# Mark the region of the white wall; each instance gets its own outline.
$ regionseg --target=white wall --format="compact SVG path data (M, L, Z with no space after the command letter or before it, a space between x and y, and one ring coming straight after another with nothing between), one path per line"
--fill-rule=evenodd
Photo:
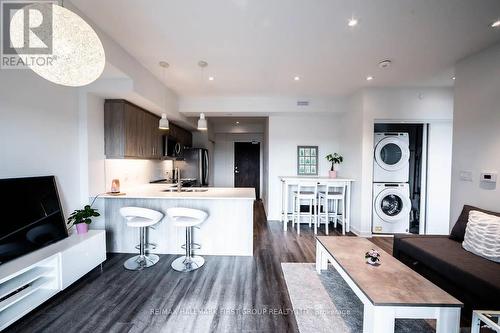
M104 133L104 98L95 95L84 90L80 90L79 95L79 121L80 143L80 162L81 172L80 183L81 198L92 197L100 193L106 191L105 172Z
M243 133L239 134L229 133L216 133L215 138L214 165L214 187L234 187L234 142L250 142L255 141L260 143L260 182L261 196L265 190L263 187L263 162L264 160L263 155L264 137L263 133Z
M499 185L492 187L480 183L479 178L480 173L486 171L493 171L500 172L500 43L488 49L461 61L456 65L455 100L453 138L452 191L452 199L450 227L453 226L464 204L468 204L495 211L500 211L500 192ZM472 172L472 182L462 181L458 178L461 170Z
M5 178L48 175L55 175L66 218L69 212L79 207L80 203L80 187L79 178L80 174L78 112L78 104L77 89L58 86L50 83L28 70L2 70L0 76L0 178Z
M363 217L362 233L367 232L371 227L371 222L372 200L373 156L373 123L388 121L402 121L418 123L430 123L432 128L432 123L450 122L453 118L453 90L448 88L394 88L392 89L370 89L364 94L365 126L365 148L363 154L363 165L367 165L363 173L363 191L361 204L364 213L369 213ZM427 182L427 188L428 194L435 191L449 191L449 187L445 188L448 182ZM433 221L439 220L440 210L427 210L427 218ZM449 206L449 196L440 199L440 203L444 206ZM441 142L442 145L450 145L453 138L449 137L446 142ZM451 149L443 159L451 159ZM440 225L445 225L446 221L442 221ZM443 134L441 139L447 139ZM434 165L433 161L428 162ZM438 215L433 216L434 212Z
M371 235L372 204L373 154L373 142L374 122L390 122L437 123L450 122L453 117L453 89L441 88L379 88L377 89L367 89L359 92L352 96L347 103L346 112L342 117L342 125L340 129L341 136L340 140L345 156L345 160L341 170L346 175L356 180L353 186L352 201L352 215L351 226L354 232L361 235ZM432 191L436 188L446 192L449 188L449 184L434 181L428 184L428 191ZM439 217L440 212L432 209L430 218L436 221ZM451 136L446 138L444 130L442 138L447 140L442 145L451 145ZM451 149L446 158L451 159ZM443 198L440 202L441 204L449 198ZM448 186L448 189L443 189L443 186ZM436 217L431 216L435 211Z
M451 188L452 144L453 130L453 125L452 121L444 121L429 124L428 131L428 147L427 180L427 200L425 230L426 234L438 234L445 235L449 233L448 222L450 214Z
M268 220L281 220L281 185L280 176L292 176L297 175L297 145L317 145L319 150L319 176L327 176L330 169L330 163L323 157L330 153L338 152L342 153L339 144L340 115L335 113L330 115L288 116L269 116L269 174L268 185L269 189L268 196Z
M265 123L263 137L264 135L263 152L263 159L262 178L263 176L262 185L262 198L264 205L266 213L269 211L269 199L268 195L269 181L269 120L270 119L266 118Z
M344 158L344 162L339 168L339 172L342 177L354 179L351 189L351 200L352 204L351 215L351 229L357 234L361 233L361 228L362 210L359 209L362 197L361 193L362 189L361 183L363 166L362 162L363 152L363 97L362 92L354 95L350 98L346 112L342 114L340 121L340 131L339 140L341 153Z

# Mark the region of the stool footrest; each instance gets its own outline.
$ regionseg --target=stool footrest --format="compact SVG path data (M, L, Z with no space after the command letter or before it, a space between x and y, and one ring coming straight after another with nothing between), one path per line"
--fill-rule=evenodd
M192 243L191 247L193 250L197 250L201 249L201 245L198 243ZM186 249L186 244L184 244L182 245L181 246L182 249Z
M157 244L155 243L146 243L144 246L145 251L153 250L157 248ZM139 250L140 248L140 244L139 244L135 246L135 249Z

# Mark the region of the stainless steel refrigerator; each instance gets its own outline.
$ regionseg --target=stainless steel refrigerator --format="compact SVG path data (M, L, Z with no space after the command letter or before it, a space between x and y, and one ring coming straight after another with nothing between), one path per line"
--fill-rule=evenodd
M207 149L199 148L185 148L183 156L183 161L179 161L180 163L175 162L175 167L179 167L181 174L181 179L192 179L195 186L208 186L209 172L209 157Z

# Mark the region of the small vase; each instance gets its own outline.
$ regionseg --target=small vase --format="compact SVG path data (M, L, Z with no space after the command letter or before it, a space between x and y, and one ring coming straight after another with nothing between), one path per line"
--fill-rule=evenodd
M88 224L84 223L77 223L76 226L77 234L86 234L88 231Z
M334 171L330 170L329 173L329 178L337 178L337 171Z

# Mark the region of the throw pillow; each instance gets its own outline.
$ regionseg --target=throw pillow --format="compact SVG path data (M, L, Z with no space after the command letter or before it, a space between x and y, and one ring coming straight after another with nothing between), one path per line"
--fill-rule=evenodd
M449 237L451 239L459 242L463 242L467 224L469 217L469 211L474 210L488 214L498 216L500 217L500 213L493 212L485 210L472 206L468 205L464 205L463 209L460 215L457 220L457 221L452 230Z
M473 210L469 214L469 220L466 228L464 240L462 244L463 248L468 251L484 258L500 263L500 217Z

